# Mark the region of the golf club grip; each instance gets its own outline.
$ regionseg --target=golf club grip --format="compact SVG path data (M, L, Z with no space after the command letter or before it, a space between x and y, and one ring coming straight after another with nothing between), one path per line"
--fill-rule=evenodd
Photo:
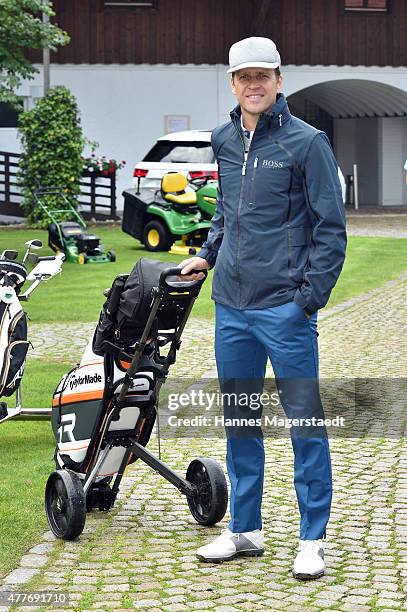
M182 268L178 267L170 268L165 270L161 273L159 282L161 286L166 285L171 287L171 283L167 283L166 279L170 276L181 276ZM207 276L207 270L193 270L188 273L190 274L204 272L204 279L200 280L185 281L185 287L191 287L197 284L203 283ZM179 280L176 282L184 282Z

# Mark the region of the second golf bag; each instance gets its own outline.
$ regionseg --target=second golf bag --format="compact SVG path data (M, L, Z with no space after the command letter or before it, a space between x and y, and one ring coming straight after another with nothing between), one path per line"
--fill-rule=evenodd
M29 343L27 339L27 319L19 301L18 294L26 278L27 273L24 265L15 261L4 259L0 259L0 397L12 395L19 387L23 374Z

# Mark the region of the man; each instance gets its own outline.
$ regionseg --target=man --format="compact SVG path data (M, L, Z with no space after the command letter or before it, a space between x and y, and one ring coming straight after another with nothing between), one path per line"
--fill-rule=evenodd
M192 271L215 267L212 296L216 304L215 350L219 379L223 388L232 381L263 381L268 356L272 364L283 407L288 417L323 415L318 386L317 311L325 305L341 271L346 247L345 219L336 162L326 135L291 115L281 90L280 57L274 42L266 38L252 37L233 44L229 54L232 91L239 103L231 113L231 121L215 129L212 136L212 145L219 168L219 186L217 206L208 237L198 255L182 262L182 273L196 279L203 275ZM261 506L264 468L264 450L261 432L245 436L227 431L227 467L231 485L230 520L229 528L211 543L196 551L202 561L220 561L232 559L238 555L257 556L264 552ZM294 562L293 574L300 579L316 578L324 574L325 567L322 543L329 517L332 493L330 454L325 430L304 434L292 428L291 435L295 458L294 480L301 519L299 552Z

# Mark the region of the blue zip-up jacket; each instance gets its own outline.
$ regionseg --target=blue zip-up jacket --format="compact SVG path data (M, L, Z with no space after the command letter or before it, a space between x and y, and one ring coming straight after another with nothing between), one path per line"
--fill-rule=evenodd
M212 291L212 298L217 302L239 309L259 309L280 305L293 300L310 315L325 305L342 269L346 245L345 215L336 162L327 135L290 114L284 95L278 94L276 102L270 110L260 115L245 163L244 143L241 127L239 105L231 113L231 121L215 129L212 135L212 146L219 168L219 183L217 205L208 236L198 255L207 260L211 267L215 266Z

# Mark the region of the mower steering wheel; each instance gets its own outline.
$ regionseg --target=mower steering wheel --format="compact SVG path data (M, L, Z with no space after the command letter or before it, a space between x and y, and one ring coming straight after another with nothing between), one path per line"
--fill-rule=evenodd
M210 181L211 181L215 180L212 175L206 175L202 177L197 177L190 179L189 178L189 183L193 185L195 187L200 188L204 186Z

